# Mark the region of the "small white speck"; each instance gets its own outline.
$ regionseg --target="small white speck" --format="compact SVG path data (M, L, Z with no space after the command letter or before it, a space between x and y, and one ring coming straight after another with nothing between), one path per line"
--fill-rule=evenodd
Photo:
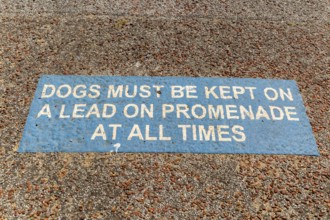
M121 144L119 143L117 143L112 146L115 148L115 152L117 153L119 148L120 148Z

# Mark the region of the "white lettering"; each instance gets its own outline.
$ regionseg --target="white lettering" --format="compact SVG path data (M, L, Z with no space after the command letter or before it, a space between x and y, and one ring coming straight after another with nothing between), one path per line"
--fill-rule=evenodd
M56 95L60 98L66 98L70 95L72 91L71 86L67 84L62 84L64 85L59 86L56 92ZM63 88L67 90L66 93L62 94L63 91L62 90Z
M288 120L291 121L299 121L299 118L294 118L290 116L292 115L297 115L296 108L294 107L284 107L284 110Z
M199 104L197 104L192 107L192 112L191 112L194 117L199 119L203 119L206 115L206 108L203 106ZM202 113L199 115L196 114L196 108L197 108L201 109Z
M174 111L174 106L170 104L163 104L162 107L162 118L166 118L167 113L170 113Z
M51 118L51 113L50 109L49 104L45 104L39 112L37 116L38 119L41 115L45 115L49 118Z
M159 98L161 94L161 88L165 87L163 86L157 85L153 85L153 88L156 88L156 94L157 98Z
M151 86L146 85L142 85L140 88L141 91L140 96L143 98L147 98L151 96L150 87Z
M242 126L238 125L234 125L232 128L233 135L234 134L235 134L239 136L240 137L235 136L235 135L231 137L236 141L239 142L244 142L246 140L246 136L244 132L243 133L244 129Z
M86 104L75 104L73 110L72 118L84 118L84 115L77 114L80 113L81 111L81 113L85 111L86 110L81 108L86 107Z
M258 106L258 109L256 115L256 120L257 120L263 117L269 120L270 120L270 118L268 114L262 106Z
M184 91L183 93L184 87L180 86L171 86L171 97L174 98L180 98L184 97Z
M269 106L271 115L273 120L283 120L284 116L284 114L281 108L274 106ZM276 111L279 114L277 115L276 116Z
M99 124L95 130L91 138L91 140L93 140L97 137L102 137L103 141L104 140L108 139L106 138L106 134L104 128L102 124Z
M204 127L204 125L199 125L199 135L200 141L206 140L204 141L210 141L210 140L212 136L212 141L215 141L216 139L215 135L215 131L214 126L208 126L208 130L206 131Z
M212 94L212 96L216 99L220 98L214 93L214 88L215 90L216 86L213 86L213 88L212 86L210 90L208 87L205 87L205 96L208 100L210 98L210 94Z
M153 141L157 140L157 137L154 137L150 136L150 125L146 125L146 136L145 140L149 141Z
M187 128L190 128L192 126L190 125L178 125L178 128L181 128L182 132L182 140L186 141L187 139Z
M238 99L238 95L241 95L245 93L245 91L244 87L238 86L234 86L232 87L233 91L233 97L236 99Z
M235 105L226 105L227 120L228 119L239 119L239 116L235 115L231 115L235 113L236 115L237 113L237 106Z
M232 96L226 96L226 94L230 93L230 87L228 86L219 86L220 96L222 99L232 99Z
M267 99L271 101L274 101L278 99L278 94L276 90L272 88L269 87L264 89L264 94Z
M223 141L226 142L231 141L231 138L227 137L228 138L222 136L225 135L229 135L229 132L223 129L229 129L229 126L225 125L218 125L217 127L218 139L219 141Z
M55 94L56 88L54 85L50 84L45 84L42 91L41 98L49 98L53 96ZM48 89L52 89L49 91L51 91L48 95L47 92Z
M64 115L65 110L66 106L67 105L62 105L61 108L59 118L70 118L70 115Z
M97 117L95 118L100 118L100 115L99 110L97 104L93 104L89 110L85 117L88 118L92 115L94 115Z
M86 96L86 86L84 85L78 85L74 87L73 92L73 96L76 98L82 98ZM84 90L80 90L79 94L76 94L79 92L77 91L80 87L81 88Z
M170 141L171 139L171 137L168 137L164 136L164 130L163 125L159 125L159 140L164 141Z
M134 124L134 126L133 126L129 135L127 139L127 140L131 140L133 137L137 137L140 139L138 140L143 140L143 137L140 129L138 124Z
M279 92L280 96L283 101L286 99L284 98L290 99L288 100L293 101L293 97L290 89L288 88L287 87L287 92L286 92L281 88L280 87Z
M137 116L139 112L139 109L137 105L135 104L129 104L125 106L124 109L124 116L128 118L133 118ZM128 109L129 108L133 108L133 113L129 114Z
M113 117L116 113L116 106L113 104L104 104L102 113L102 117L105 118L109 118ZM107 114L107 111L108 107L111 108L111 113L109 114Z
M154 106L153 104L150 104L149 110L145 104L142 104L141 107L141 118L144 118L145 114L147 114L149 118L153 118Z
M187 92L186 97L189 98L198 98L198 96L194 94L196 94L197 93L196 86L186 86Z
M122 125L120 124L109 124L109 127L112 128L113 128L112 136L112 140L116 140L117 134L117 128L122 127Z
M121 99L123 92L123 85L119 85L115 91L114 85L109 85L108 91L108 95L107 98L113 98L111 97L115 98L120 97Z
M93 94L88 94L88 97L91 98L96 98L100 96L100 92L99 89L100 91L100 86L98 85L91 85L90 88L90 92L95 93Z

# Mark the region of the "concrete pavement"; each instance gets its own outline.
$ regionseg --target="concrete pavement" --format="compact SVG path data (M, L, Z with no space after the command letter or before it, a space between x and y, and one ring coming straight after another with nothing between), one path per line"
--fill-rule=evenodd
M178 219L204 218L208 219L261 218L327 219L329 215L329 140L330 42L329 3L325 1L204 1L200 2L194 1L109 1L8 1L0 0L0 137L0 216L5 219L49 218L90 219L147 219L151 218ZM41 74L124 75L212 77L251 77L292 79L296 80L303 97L321 155L320 157L252 155L147 154L137 154L83 153L79 154L55 153L20 154L16 152L38 79Z

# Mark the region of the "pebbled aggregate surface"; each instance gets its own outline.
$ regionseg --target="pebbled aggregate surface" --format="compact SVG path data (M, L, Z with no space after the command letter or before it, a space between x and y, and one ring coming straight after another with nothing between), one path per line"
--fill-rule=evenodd
M298 1L171 1L78 1L0 1L0 219L234 219L329 219L330 215L330 109L330 40L329 3L325 1L304 0ZM122 75L213 77L253 77L296 80L304 100L321 156L317 157L272 155L145 154L81 153L32 153L20 154L16 152L40 74Z

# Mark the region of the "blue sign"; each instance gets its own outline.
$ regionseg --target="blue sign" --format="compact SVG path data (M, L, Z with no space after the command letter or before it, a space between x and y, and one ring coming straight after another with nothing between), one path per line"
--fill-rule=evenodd
M112 76L75 76L45 75L40 79L30 111L18 152L147 152L216 153L280 154L319 155L318 151L299 91L295 82L290 80L276 80L233 78L132 77Z

